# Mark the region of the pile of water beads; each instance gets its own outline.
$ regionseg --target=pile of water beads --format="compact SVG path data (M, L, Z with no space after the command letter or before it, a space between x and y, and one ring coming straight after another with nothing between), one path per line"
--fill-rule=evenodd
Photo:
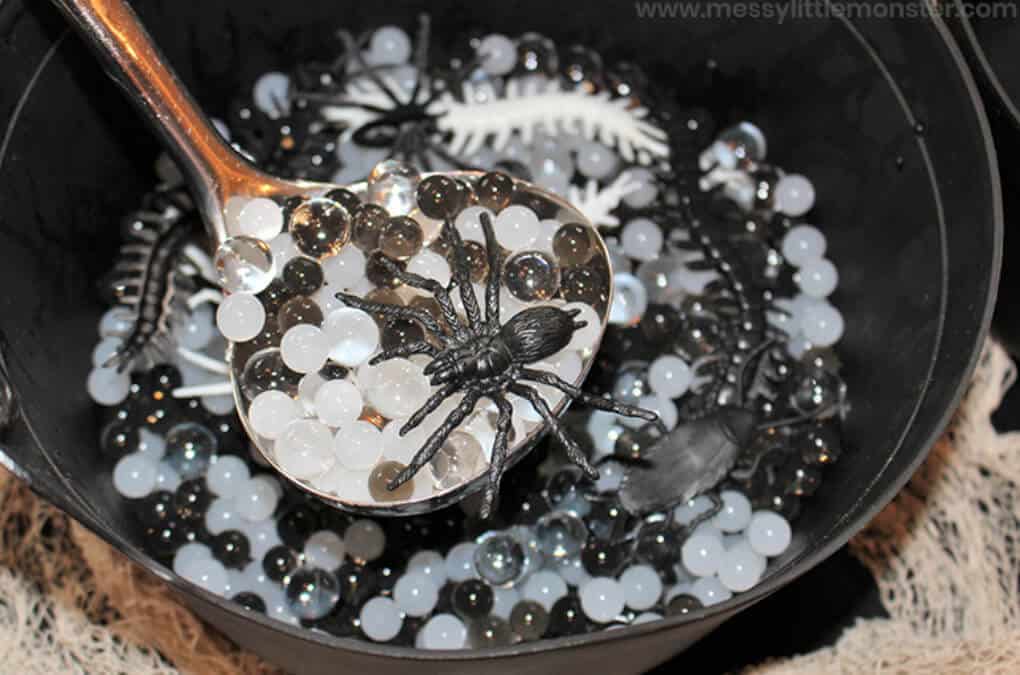
M113 486L132 503L144 548L194 584L279 620L338 635L427 649L481 648L568 635L688 614L755 586L771 559L786 552L802 502L819 488L823 468L841 456L838 419L828 413L845 395L833 346L842 334L842 317L826 299L839 282L821 231L801 221L815 199L809 181L766 164L764 135L746 122L711 136L711 119L701 110L658 116L636 66L606 66L597 53L530 34L513 39L493 35L471 44L485 58L464 76L481 98L506 91L510 82L557 82L645 105L669 136L671 153L642 166L609 143L575 134L511 134L499 148L487 141L469 159L478 169L508 171L573 198L605 235L612 261L616 293L607 307L611 322L584 388L656 409L670 427L696 416L727 372L727 358L742 335L719 291L726 265L742 273L743 289L761 307L776 343L766 353L750 402L766 420L806 415L806 422L764 430L741 455L734 473L717 489L647 520L625 513L615 496L628 460L657 439L653 430L603 412L571 411L565 416L574 433L585 435L602 477L592 483L543 444L507 475L498 516L481 522L472 500L429 515L377 520L346 515L279 481L250 448L230 396L223 393L226 342L216 329L213 294L188 291L170 328L174 350L123 373L103 366L133 327L132 313L116 305L103 316L88 391L106 410L101 444L110 459ZM315 102L369 86L356 69L337 73L309 63L290 75L270 74L255 84L254 105L236 105L224 125L239 148L280 174L345 181L361 180L387 154L349 129L337 132ZM270 242L275 271L262 297L281 301L261 320L261 336L273 316L280 346L263 375L298 386L296 403L315 402L308 373L340 383L360 366L336 362L325 377L303 350L283 356L282 338L318 308L324 320L343 309L322 288L347 280L367 293L384 290L361 282L376 247L349 246L323 260L294 234L294 217L275 204L245 203L234 213L256 237L289 228ZM362 57L410 91L412 42L402 30L388 26L370 34ZM385 241L386 249L440 277L445 270L442 253L429 248L428 221L415 220L422 235L402 221ZM678 184L688 186L722 259L690 251L689 232L660 206L671 202ZM214 264L192 249L179 272L219 283ZM389 452L378 416L364 419L369 451ZM357 406L338 391L321 409L349 417ZM373 321L351 321L382 341L388 330ZM429 74L438 81L465 63L453 61ZM430 152L431 169L456 168L439 153ZM371 354L359 333L347 344ZM221 326L236 341L239 328L227 319Z

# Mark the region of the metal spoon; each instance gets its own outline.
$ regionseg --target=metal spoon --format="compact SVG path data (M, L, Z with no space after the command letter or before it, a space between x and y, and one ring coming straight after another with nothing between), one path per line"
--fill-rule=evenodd
M132 9L122 0L54 0L103 60L111 77L122 87L178 163L191 188L195 201L215 247L239 233L232 232L227 203L233 198L266 198L315 197L341 186L313 182L285 180L264 173L250 164L225 142L167 64ZM245 359L235 358L235 345L230 345L227 356L236 409L254 445L268 462L295 484L344 509L377 514L414 513L432 510L456 500L484 486L485 472L425 497L380 501L346 498L288 474L274 456L273 443L254 433L247 413L250 404L239 388ZM591 225L577 209L556 196L524 182L517 182L517 198L548 212L560 221ZM522 427L507 453L510 465L532 446L546 425ZM604 261L606 271L610 270L607 248L593 227L593 255ZM606 325L607 313L604 306L598 317L598 337L589 350L594 353ZM590 367L593 354L589 354L580 373L571 378L570 385L579 385ZM343 186L361 197L366 194L366 184ZM452 173L466 181L475 181L480 174L467 172ZM604 293L612 297L612 275L606 274ZM553 405L553 415L566 408L566 398Z

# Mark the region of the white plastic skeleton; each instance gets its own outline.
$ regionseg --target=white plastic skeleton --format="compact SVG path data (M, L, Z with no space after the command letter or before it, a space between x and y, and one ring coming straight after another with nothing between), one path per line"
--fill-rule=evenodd
M614 228L620 225L620 219L610 213L617 208L624 197L642 187L641 183L634 180L626 170L611 183L600 191L598 181L591 179L587 181L583 189L574 185L570 185L567 198L576 208L582 212L593 225Z

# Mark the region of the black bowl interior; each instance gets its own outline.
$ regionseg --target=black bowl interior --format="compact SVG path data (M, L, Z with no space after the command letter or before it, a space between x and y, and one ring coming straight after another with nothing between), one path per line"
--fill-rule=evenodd
M708 105L722 124L749 118L765 129L772 162L812 177L820 196L812 217L826 233L842 279L834 301L846 316L847 332L841 347L853 407L845 426L847 452L798 522L794 544L765 581L753 591L690 618L494 652L428 655L304 633L240 615L229 604L186 585L141 552L129 509L113 489L96 446L98 420L83 387L101 308L94 284L113 259L118 243L118 220L154 182L151 166L158 146L123 98L46 2L9 0L0 7L4 79L0 93L0 119L12 120L0 147L0 228L3 364L23 410L22 424L7 435L6 458L42 492L185 593L187 601L231 636L295 670L324 673L341 666L378 668L382 672L425 672L433 658L449 658L449 672L477 672L479 660L511 655L496 672L544 672L583 664L635 673L676 652L747 604L775 590L835 550L901 486L942 427L978 354L998 275L1001 219L997 177L984 114L956 50L939 22L789 19L785 21L638 19L634 3L543 2L489 3L396 1L358 4L208 0L199 4L152 0L138 3L141 17L188 86L212 114L222 114L231 96L245 92L260 73L337 51L334 29L368 27L390 22L412 29L417 12L432 13L437 55L475 30L513 35L536 29L563 44L579 42L598 47L608 62L625 59L640 63L654 80L677 86L679 102Z

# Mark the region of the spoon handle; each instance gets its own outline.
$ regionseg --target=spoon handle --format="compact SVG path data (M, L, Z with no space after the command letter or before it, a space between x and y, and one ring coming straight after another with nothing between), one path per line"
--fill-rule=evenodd
M227 145L166 62L135 13L124 0L52 0L68 17L81 35L102 58L107 72L125 91L176 159L190 184L210 234L217 243L228 237L224 216L225 201L233 194L248 196L268 195L277 191L282 183L258 171Z

